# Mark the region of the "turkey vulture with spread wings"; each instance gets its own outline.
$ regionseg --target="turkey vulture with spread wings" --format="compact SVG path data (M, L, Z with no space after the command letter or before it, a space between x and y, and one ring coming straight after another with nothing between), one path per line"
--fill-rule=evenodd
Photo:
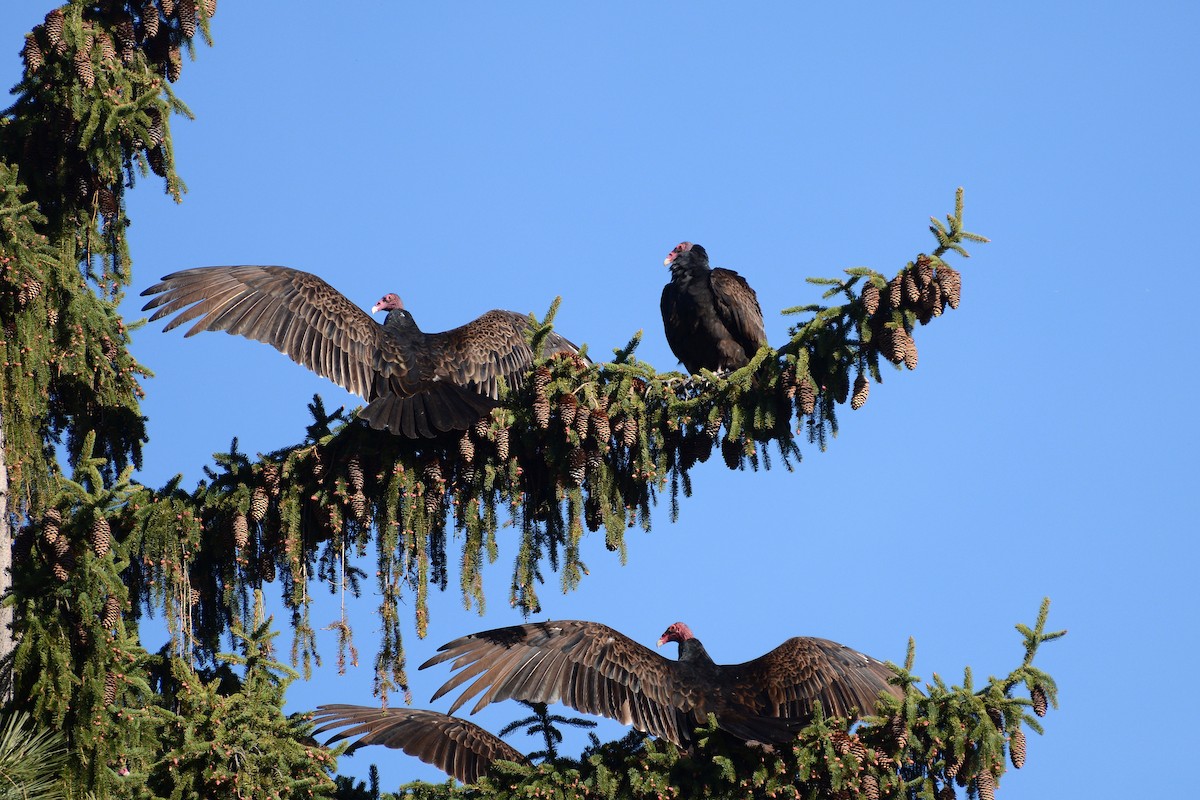
M664 287L660 303L667 341L672 351L689 373L696 374L702 367L714 371L733 370L745 366L767 339L761 310L755 292L737 272L722 268L710 269L707 251L698 244L683 242L673 249L663 262L671 269L672 280Z
M586 621L557 621L514 626L468 635L443 645L420 669L448 661L459 671L435 693L433 700L473 680L451 706L451 713L478 695L471 714L490 703L506 699L562 703L581 712L609 717L684 747L689 743L695 730L712 712L721 728L746 741L777 743L789 741L797 729L811 720L813 701L820 701L826 714L850 719L873 712L881 691L901 698L901 690L887 681L895 675L884 663L837 643L820 638L794 637L758 659L735 665L717 665L683 622L671 625L658 642L679 642L679 659L673 662L607 626Z
M179 312L164 328L164 332L199 317L184 336L207 330L221 330L270 344L295 361L369 401L360 416L373 427L411 438L430 438L447 431L466 429L497 405L501 376L511 386L535 361L528 339L529 318L513 311L493 310L464 325L441 333L423 334L396 294L386 294L370 311L389 311L382 325L319 277L287 267L250 265L194 268L172 273L141 294L156 295L142 310L156 309L151 321ZM577 353L578 347L551 331L543 345L544 353Z
M467 720L427 710L405 709L383 709L357 705L331 704L319 706L312 719L318 726L314 732L318 734L337 728L347 728L329 740L328 744L363 734L353 745L351 749L376 744L400 750L440 769L463 783L473 783L486 773L495 760L529 763L524 755L495 735Z

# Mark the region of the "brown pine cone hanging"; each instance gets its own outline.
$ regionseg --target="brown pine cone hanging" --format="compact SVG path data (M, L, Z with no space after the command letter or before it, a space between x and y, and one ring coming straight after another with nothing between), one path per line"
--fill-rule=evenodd
M164 152L160 146L154 146L148 150L146 154L147 162L152 172L161 177L166 177L166 169Z
M475 445L472 439L470 431L464 431L459 438L457 446L459 457L464 464L469 465L473 463L475 458Z
M850 404L853 410L858 410L864 405L868 398L870 387L870 383L864 374L859 372L854 382L853 393Z
M575 433L579 438L581 442L585 440L588 432L591 412L587 406L580 405L577 409L574 422Z
M1005 732L1002 713L998 708L988 708L987 713L993 724L999 732Z
M495 442L497 454L497 460L502 463L507 461L509 457L509 432L507 428L503 427L499 427L495 433Z
M360 522L365 523L368 521L368 502L365 494L360 491L350 496L349 500L352 513L355 519Z
M112 190L108 187L101 187L98 191L98 209L103 216L111 218L116 215L117 205L116 196Z
M32 74L38 71L44 64L44 55L38 43L34 34L27 34L22 53L27 74Z
M920 289L918 285L912 268L906 268L902 274L902 280L903 296L906 303L911 306L915 306L919 301L920 297Z
M262 473L265 486L272 497L278 497L280 493L280 474L278 466L273 463L268 463L263 466Z
M57 561L52 564L51 569L52 573L57 580L61 582L66 582L69 578L69 573L66 567L60 562Z
M47 323L52 328L57 324L59 317L59 310L53 305L47 307Z
M572 393L566 393L558 398L557 405L560 418L564 431L568 431L572 429L578 409L578 398Z
M108 61L115 61L117 57L117 52L112 37L108 34L104 32L97 33L97 40L100 46L102 59Z
M867 800L879 800L880 794L879 784L877 778L872 774L868 773L862 776L861 782L862 792L861 796Z
M103 699L106 706L115 704L118 686L118 678L113 672L107 672L105 678L105 687Z
M984 770L974 777L979 800L995 800L995 782L992 774L989 770Z
M535 422L538 428L544 430L548 428L550 415L550 403L543 390L538 390L535 395L533 407Z
M847 370L840 370L834 377L833 391L836 402L840 404L844 404L848 398L850 390L850 382Z
M739 442L734 441L728 438L724 438L721 443L722 456L728 468L732 470L736 470L740 467L743 454L743 449Z
M127 63L131 60L136 46L136 37L133 22L128 16L123 16L114 27L114 35L121 59Z
M476 437L481 440L486 439L490 430L491 424L491 416L485 416L476 421L472 429L473 432Z
M180 29L184 36L190 39L195 35L197 22L196 11L194 0L179 0L178 11L178 15L180 22Z
M965 761L965 753L960 752L955 756L953 761L946 760L945 775L948 780L952 780L957 776Z
M637 443L639 436L639 425L637 419L633 416L622 417L619 423L619 436L621 445L626 448L633 448Z
M873 282L868 279L863 288L861 295L861 299L866 316L871 316L875 314L879 307L881 299L879 288Z
M1018 728L1011 736L1009 745L1011 762L1015 768L1019 769L1023 767L1026 757L1026 738L1023 730Z
M115 629L121 617L121 604L117 597L109 595L106 599L104 606L101 622L103 628L107 630Z
M1034 712L1037 716L1042 717L1046 715L1048 708L1048 702L1046 694L1043 688L1038 685L1034 685L1031 690L1031 698Z
M577 487L582 485L586 476L586 472L587 454L580 448L572 448L569 455L569 460L568 477L570 481L570 485Z
M896 275L888 284L888 288L886 300L889 308L893 310L900 309L903 305L903 273Z
M720 432L722 424L722 419L720 415L715 415L709 417L705 424L704 433L711 441L716 441Z
M47 544L54 545L59 536L62 519L60 511L55 507L51 507L46 510L43 518L42 527L42 534Z
M904 719L898 715L891 718L890 725L890 731L895 741L898 750L902 750L907 746L909 734Z
M937 792L937 800L955 800L956 795L953 786L949 784L946 784Z
M425 509L428 514L434 514L441 504L444 491L444 481L441 460L434 455L423 467Z
M239 550L246 547L249 540L249 528L246 516L240 512L236 512L232 522L233 538L235 546Z
M164 16L169 19L175 14L175 0L160 0L160 2Z
M35 536L31 526L27 525L21 528L14 539L12 550L12 559L14 567L19 568L26 566L33 546Z
M89 533L89 540L92 547L93 551L97 557L103 557L109 550L111 546L111 528L106 518L102 514L97 514Z
M174 83L180 78L182 69L182 59L181 50L178 45L172 45L169 50L166 68L166 75L169 82Z
M208 17L215 15L217 8L217 0L203 0L203 6L205 14Z
M923 324L927 324L930 318L940 316L943 310L943 298L940 285L937 281L932 281L921 289L920 318Z
M18 302L21 307L24 307L40 296L43 286L41 282L34 278L27 278L22 284L21 288L18 293Z
M958 309L961 297L961 274L956 270L947 266L939 266L936 272L936 280L940 285L942 293L946 298L951 309Z
M144 40L152 39L156 37L159 29L160 20L158 10L153 0L147 0L143 3L141 17L144 36Z
M903 361L907 369L913 370L917 367L918 361L918 353L915 342L906 331L903 335L903 340L904 348Z
M269 502L266 490L261 486L256 486L252 492L249 507L250 516L256 523L260 523L265 517L269 508Z
M274 581L276 577L276 565L275 560L267 550L260 551L257 566L257 573L260 581L269 583Z
M87 88L92 88L95 83L95 76L89 50L91 42L90 38L85 39L84 45L77 49L73 57L73 63L76 74L79 78L80 82Z
M934 270L932 261L928 255L922 254L916 259L914 271L918 287L923 288L932 283L934 279Z
M608 448L612 433L610 420L606 411L602 408L598 408L590 414L590 421L593 438L602 450L606 450Z
M815 410L816 394L813 384L806 375L800 382L798 389L798 409L801 414L811 416Z
M44 27L48 41L56 52L60 54L64 53L66 49L66 43L63 37L64 16L61 8L55 8L46 15L44 21Z

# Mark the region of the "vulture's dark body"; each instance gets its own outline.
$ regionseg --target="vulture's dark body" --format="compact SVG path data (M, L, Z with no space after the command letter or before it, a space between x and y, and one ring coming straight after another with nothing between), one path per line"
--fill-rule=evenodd
M700 245L692 245L690 249L678 254L670 263L671 281L664 287L660 303L666 337L672 351L688 372L694 374L703 368L715 371L734 370L746 365L766 339L762 313L754 291L737 272L721 268L709 269L707 254Z
M744 740L776 743L790 740L795 729L811 719L814 701L820 701L826 714L852 718L873 712L881 690L900 696L888 682L893 673L885 664L833 641L797 636L757 659L736 665L716 665L696 638L680 642L680 660L670 660L603 624L579 621L556 621L515 626L468 635L448 643L420 668L449 661L458 672L435 693L434 699L470 682L451 707L451 712L478 696L471 714L490 703L506 699L562 703L581 712L609 717L685 747L691 740L693 732L712 712L723 729Z
M338 728L346 728L330 739L328 744L359 736L350 749L373 745L381 745L400 750L438 768L464 783L472 783L482 777L496 760L528 763L524 755L490 732L466 720L432 711L412 709L384 709L354 705L332 704L320 706L312 716L316 735Z
M528 341L529 317L510 311L492 310L463 326L439 333L423 334L406 310L392 310L382 325L319 277L284 266L201 267L173 273L141 294L156 295L143 309L156 309L151 321L179 312L163 330L200 318L186 333L187 337L204 330L221 330L270 344L297 362L369 401L360 414L372 427L416 439L468 428L497 405L500 377L511 386L535 361ZM577 352L577 346L553 332L545 340L544 353Z

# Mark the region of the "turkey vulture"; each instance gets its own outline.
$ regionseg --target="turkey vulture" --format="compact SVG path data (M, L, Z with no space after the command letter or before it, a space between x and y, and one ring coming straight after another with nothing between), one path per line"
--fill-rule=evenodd
M672 351L689 373L694 374L703 368L713 371L733 370L745 366L767 339L761 310L754 291L737 272L721 268L710 269L707 251L698 244L683 242L673 249L663 262L671 271L671 281L664 287L661 298L661 308L667 341Z
M384 709L355 705L333 704L319 706L312 719L318 726L315 733L351 726L330 739L327 745L343 739L365 734L352 745L352 749L377 744L400 750L440 769L463 783L473 783L486 773L495 760L529 763L524 755L492 733L466 720L432 711L409 709Z
M852 718L873 711L881 691L901 698L902 691L888 682L894 674L884 663L837 643L819 638L795 637L755 660L735 665L717 665L683 622L670 625L658 643L679 642L679 659L673 662L603 624L581 621L559 621L512 626L464 636L442 646L420 669L452 660L452 669L462 669L435 693L433 700L473 680L451 706L451 713L479 694L471 714L491 702L508 699L536 702L561 702L578 711L606 716L684 747L711 712L721 728L746 741L781 743L792 739L795 730L811 719L813 700L819 700L826 714Z
M441 333L423 334L396 294L387 294L371 309L389 311L382 325L319 277L287 267L250 265L194 268L172 273L141 294L156 295L142 310L156 309L151 321L179 312L164 328L164 332L200 317L184 336L207 330L221 330L270 344L295 361L369 401L360 416L373 427L411 438L430 438L447 431L467 429L496 405L499 395L498 381L502 376L510 386L535 360L528 342L529 318L513 311L492 310L466 325ZM578 347L551 331L542 347L546 353L577 353Z

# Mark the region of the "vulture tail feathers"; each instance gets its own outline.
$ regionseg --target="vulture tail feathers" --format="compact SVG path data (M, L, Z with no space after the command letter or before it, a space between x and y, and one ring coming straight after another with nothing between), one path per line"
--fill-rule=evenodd
M443 382L417 394L406 396L395 394L385 394L375 399L358 413L373 428L379 430L385 429L410 438L433 438L444 432L468 429L495 406L494 401L465 387Z

